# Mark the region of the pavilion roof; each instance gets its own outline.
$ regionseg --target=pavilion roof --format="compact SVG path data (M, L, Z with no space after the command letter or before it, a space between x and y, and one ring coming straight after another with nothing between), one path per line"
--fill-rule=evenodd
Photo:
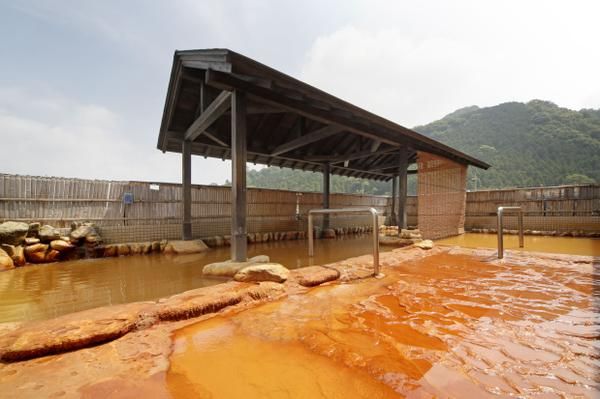
M376 115L229 49L205 49L175 52L157 148L163 151L181 152L183 139L192 141L192 154L228 160L231 156L230 141L231 134L230 91L244 91L247 96L247 140L248 162L313 171L321 170L323 163L329 163L333 174L388 181L397 173L398 153L403 148L408 149L410 162L416 162L416 151L423 151L442 156L460 163L487 169L488 164L398 124Z

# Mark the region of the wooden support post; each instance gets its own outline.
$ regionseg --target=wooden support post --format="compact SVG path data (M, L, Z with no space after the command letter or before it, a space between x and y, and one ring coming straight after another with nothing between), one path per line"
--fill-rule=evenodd
M182 207L183 211L182 224L182 240L192 240L192 222L191 217L192 211L191 207L192 203L191 178L191 152L192 142L183 140L182 145Z
M231 115L232 182L231 195L232 216L231 233L231 258L233 261L242 262L247 260L247 230L246 217L247 213L246 196L247 191L246 184L246 171L247 149L246 143L247 129L246 106L246 98L245 93L235 90L232 96Z
M324 163L323 166L323 209L329 209L330 205L330 163ZM322 229L324 230L330 228L330 222L328 214L323 214L323 224Z
M398 189L398 178L399 177L395 176L392 179L392 185L391 204L390 225L397 225L396 208L396 200Z
M398 173L398 199L397 222L399 231L407 228L407 215L406 211L407 191L407 183L408 167L409 155L408 148L404 147L400 150L399 156Z

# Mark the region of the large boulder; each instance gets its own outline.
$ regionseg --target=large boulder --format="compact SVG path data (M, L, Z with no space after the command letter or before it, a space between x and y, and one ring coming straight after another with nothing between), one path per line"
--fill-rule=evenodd
M70 239L74 242L78 242L83 239L87 237L89 235L97 235L97 234L93 226L89 225L83 225L76 227L70 234Z
M5 253L13 260L14 266L23 266L26 262L24 254L24 250L22 246L15 246L8 244L0 244L0 249L4 250Z
M74 248L75 246L69 242L58 239L56 240L51 240L50 245L51 249L61 252L69 251L70 250Z
M46 253L49 247L47 244L39 243L25 247L25 256L28 261L32 263L44 263L46 260Z
M420 239L400 238L402 237L394 236L384 236L380 235L379 237L379 241L380 245L389 246L394 246L401 247L411 245L419 241L420 241Z
M418 229L408 230L410 229L402 229L400 235L401 238L410 239L422 239L422 235Z
M323 283L335 280L340 277L340 272L336 269L330 267L318 266L309 266L293 270L291 273L295 280L301 285L307 287L311 287L319 285Z
M50 249L46 254L44 261L47 262L55 262L59 260L60 256L61 253L59 251L52 249Z
M288 278L289 274L289 270L282 265L277 263L267 263L263 264L259 264L248 266L240 270L234 276L234 280L242 282L253 282L270 281L280 283L285 282Z
M16 246L15 245L13 254L11 257L15 266L22 266L26 264L26 260L23 246Z
M27 235L27 233L29 230L29 225L25 223L10 221L0 224L0 243L4 243L12 245L18 245L22 243Z
M113 257L118 256L118 246L116 245L108 245L104 247L103 257Z
M39 229L38 234L38 238L43 242L49 242L54 240L58 240L60 237L60 232L52 226L48 225L44 225Z
M428 250L433 248L434 244L432 240L424 240L415 244L415 246L425 250Z
M0 271L9 270L14 268L14 263L11 257L2 249L0 249Z
M41 223L37 222L31 222L33 223L29 223L29 229L27 235L29 237L37 237L39 231L41 227Z
M117 248L117 252L118 256L125 256L130 255L130 248L128 244L118 244Z
M235 262L230 260L222 262L218 262L205 265L203 269L203 274L207 275L225 277L233 277L236 273L245 268L249 266L261 263L269 263L270 260L268 256L263 255L259 255L249 259L245 262Z
M31 245L35 244L40 243L40 239L35 237L26 237L24 242L26 246L27 245Z
M164 250L164 253L183 254L191 254L204 252L209 250L209 247L201 240L177 240L173 241L169 241Z

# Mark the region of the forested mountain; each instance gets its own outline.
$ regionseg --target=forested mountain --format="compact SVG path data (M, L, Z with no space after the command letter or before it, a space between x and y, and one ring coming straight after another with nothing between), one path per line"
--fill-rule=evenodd
M247 175L247 186L254 187L285 189L297 191L322 191L322 173L302 171L275 167L271 167L258 170L248 170ZM330 182L332 192L345 193L359 193L381 195L391 195L391 182L375 181L332 175Z
M491 107L481 108L474 106L458 110L435 122L413 128L418 132L449 145L489 163L493 166L487 171L470 168L469 179L469 188L493 188L558 185L563 184L600 182L600 110L587 110L575 111L559 107L547 101L534 100L527 103L510 102Z
M489 163L493 166L486 171L471 167L469 173L468 188L473 189L557 185L576 183L600 183L600 110L587 109L575 111L559 107L547 101L534 100L527 103L511 102L485 108L474 106L460 109L435 122L413 128L417 131ZM248 186L311 191L321 191L322 176L318 173L296 171L276 168L265 168L258 171L249 170L248 175ZM380 194L390 194L391 186L390 182L379 182L336 176L331 176L332 192ZM414 181L409 182L409 192L414 192Z

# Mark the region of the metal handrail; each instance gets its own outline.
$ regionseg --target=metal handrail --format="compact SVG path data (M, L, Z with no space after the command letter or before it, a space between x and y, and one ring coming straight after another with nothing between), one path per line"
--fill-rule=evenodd
M506 206L502 207L498 207L497 214L497 226L498 248L498 259L502 259L504 250L503 241L503 217L504 211L518 211L519 242L519 247L522 248L524 247L524 241L523 218L523 212L521 206Z
M309 257L314 257L313 223L312 216L315 214L329 214L352 213L369 213L372 215L373 227L373 256L374 276L378 276L380 271L379 260L379 242L378 211L371 207L364 207L360 208L349 208L327 209L313 209L308 211L308 230L309 252Z

